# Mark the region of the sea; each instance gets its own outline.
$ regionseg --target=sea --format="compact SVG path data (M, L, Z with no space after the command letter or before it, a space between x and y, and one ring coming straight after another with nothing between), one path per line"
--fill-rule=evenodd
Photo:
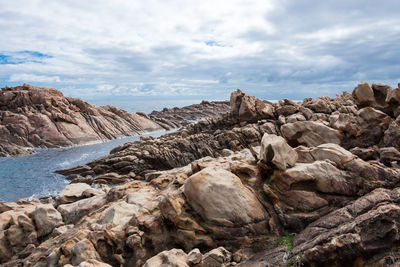
M130 136L104 142L70 147L46 149L35 148L35 154L25 156L0 158L0 201L14 201L23 198L39 198L45 196L54 195L58 193L69 183L64 176L54 173L58 170L84 164L107 154L114 148L127 142L138 140L141 136ZM161 110L166 107L169 108L186 106L192 104L200 103L201 99L190 99L166 100L164 99L159 101L149 100L110 99L93 99L89 102L97 106L108 105L112 105L131 112L137 112L139 111L149 113L154 110ZM149 132L142 135L157 137L167 132Z

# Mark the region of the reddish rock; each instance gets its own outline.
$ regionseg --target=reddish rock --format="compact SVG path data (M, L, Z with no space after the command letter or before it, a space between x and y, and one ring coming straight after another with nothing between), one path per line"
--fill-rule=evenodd
M23 147L53 147L68 146L95 141L99 141L151 131L163 129L158 124L144 117L110 106L96 107L77 98L64 97L62 93L53 88L44 87L40 88L25 84L21 86L3 88L0 92L0 135L3 139L0 143L0 156L14 155L24 153Z
M260 100L243 92L239 89L235 90L237 91L232 92L230 99L231 113L234 117L240 120L245 121L253 121L263 119L272 118L274 117L272 105L267 104Z

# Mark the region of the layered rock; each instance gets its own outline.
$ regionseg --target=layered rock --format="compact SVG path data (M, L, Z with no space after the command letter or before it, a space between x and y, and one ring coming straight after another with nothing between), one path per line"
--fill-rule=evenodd
M229 112L230 107L228 101L203 101L199 104L194 104L180 108L176 107L170 109L166 108L160 111L153 111L149 114L139 113L138 114L146 117L156 122L164 128L168 130L181 127L189 124L204 118L211 117L216 117L225 113Z
M71 184L53 199L0 204L0 260L4 266L65 265L107 264L113 266L171 265L178 266L302 266L386 266L388 259L397 260L392 253L398 250L400 218L399 214L400 154L397 142L396 93L395 89L376 84L370 87L373 93L365 96L357 91L370 90L364 83L352 95L345 93L335 98L323 97L296 103L287 99L270 106L272 113L266 112L260 102L240 91L233 92L231 113L189 124L176 132L157 138L147 137L114 149L110 155L81 166L62 171L76 181L100 184L102 189L92 189L89 185L78 183ZM45 208L50 216L46 222L49 230L43 232L34 215L35 210Z
M266 119L274 117L273 110L274 112L273 106L262 101L241 91L242 90L238 89L232 93L230 99L231 112L234 117L240 120L244 121Z
M263 163L267 164L271 164L275 167L281 170L286 170L287 167L293 167L296 162L298 157L296 152L287 144L284 138L271 134L265 133L261 141L260 159Z
M205 266L231 261L231 254L222 248L206 253L219 245L230 248L251 242L249 237L268 234L274 230L274 224L258 193L250 186L258 182L248 180L246 172L257 171L256 163L250 151L246 150L216 159L207 157L181 168L160 172L148 182L134 181L108 189L101 195L80 199L87 190L87 185L73 184L76 188L68 189L47 204L43 204L38 201L32 203L33 213L23 213L26 218L23 224L13 220L4 226L5 233L13 233L22 227L32 230L40 229L36 215L38 209L43 209L50 215L52 210L57 216L47 216L47 232L35 234L39 237L31 241L25 237L24 242L32 242L32 248L29 254L15 253L9 250L10 246L16 246L21 234L6 234L3 240L7 258L1 260L9 262L4 266L23 264L28 266L38 264L48 264L52 263L61 265L69 263L76 265L95 260L114 266L118 264L141 266L150 258L168 248L181 247L188 253L197 247L205 253L198 261ZM188 264L189 259L184 252L165 252L147 261L149 266L155 262ZM10 206L11 219L14 215L14 208L18 205L9 203L6 207ZM219 193L215 194L208 189L217 187ZM72 224L72 228L57 229ZM59 201L72 203L58 205ZM18 244L21 250L24 244Z
M125 144L112 150L109 156L104 157L89 163L85 165L65 170L60 170L59 173L66 175L72 175L70 179L77 179L77 175L89 177L96 176L95 180L90 180L90 182L99 183L118 183L132 179L146 179L146 173L152 170L164 170L186 165L195 160L206 156L217 157L222 155L224 149L229 149L234 151L259 144L263 135L265 132L273 134L277 134L277 127L272 121L264 120L254 123L249 123L242 127L235 121L231 114L227 114L223 116L212 118L206 118L195 124L188 125L183 129L176 132L164 135L159 138L146 137L142 137L141 140Z
M53 88L40 88L25 84L21 86L3 88L0 92L0 135L3 139L0 143L0 156L17 155L31 152L23 147L53 147L68 146L95 141L100 141L151 131L163 129L158 124L144 117L124 111L112 106L96 107L77 98L64 97L62 93Z

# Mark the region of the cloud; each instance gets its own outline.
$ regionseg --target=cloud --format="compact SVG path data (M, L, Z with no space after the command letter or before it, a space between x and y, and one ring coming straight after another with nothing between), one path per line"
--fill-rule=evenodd
M30 82L49 83L57 83L61 82L60 78L57 76L45 76L29 74L14 74L12 75L11 75L9 80L7 81L14 82Z
M317 2L312 0L284 1L273 0L229 1L219 0L194 2L178 0L165 1L155 0L143 1L103 0L73 1L15 0L6 4L0 2L0 31L4 41L0 43L0 86L13 85L25 82L60 88L66 95L115 95L182 96L196 95L206 98L228 98L231 90L239 87L261 97L272 98L288 97L297 98L326 94L333 95L344 90L351 90L360 80L379 81L395 86L400 79L400 19L397 14L400 7L400 1L344 0L330 0Z

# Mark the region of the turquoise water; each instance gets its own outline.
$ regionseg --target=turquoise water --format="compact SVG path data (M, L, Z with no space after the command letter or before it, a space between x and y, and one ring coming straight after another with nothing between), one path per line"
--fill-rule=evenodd
M0 201L13 201L21 198L32 197L38 197L56 194L62 190L69 182L61 175L54 173L55 170L62 169L84 164L107 154L114 148L127 142L138 140L140 136L131 136L100 143L73 147L49 149L36 149L36 154L18 157L0 158ZM150 135L157 137L167 132L154 132L142 134L146 136Z

